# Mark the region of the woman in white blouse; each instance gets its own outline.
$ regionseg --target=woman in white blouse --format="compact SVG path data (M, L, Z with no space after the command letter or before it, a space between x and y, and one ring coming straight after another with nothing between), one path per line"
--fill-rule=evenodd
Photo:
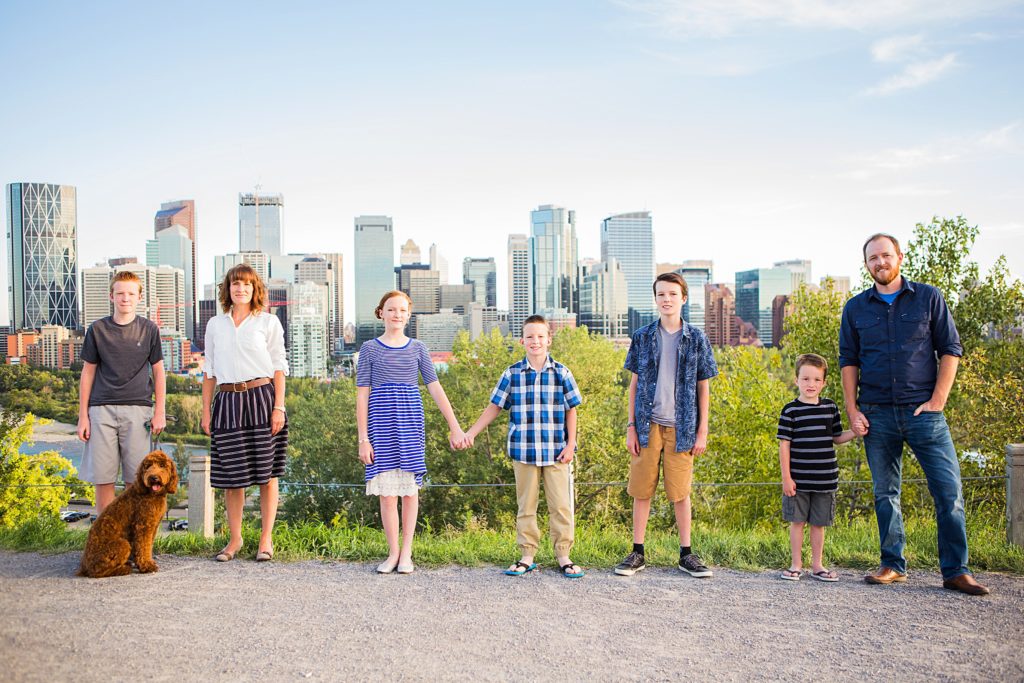
M246 486L259 485L262 528L256 561L270 561L273 556L272 530L278 506L278 478L286 472L287 426L285 403L285 377L288 372L283 328L277 316L266 312L267 290L257 273L248 264L239 264L229 270L219 288L219 300L223 312L209 321L205 334L205 375L202 392L203 410L202 427L211 437L211 485L225 490L225 501L230 537L229 542L215 558L222 562L231 561L242 546L241 525Z

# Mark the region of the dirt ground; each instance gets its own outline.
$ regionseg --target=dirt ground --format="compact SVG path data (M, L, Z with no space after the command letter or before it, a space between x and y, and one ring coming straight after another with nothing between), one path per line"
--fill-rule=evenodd
M696 580L669 568L650 568L630 579L595 570L582 580L566 580L551 568L519 578L504 577L496 567L420 569L410 576L377 576L369 565L334 562L260 563L241 559L222 565L207 559L158 556L159 573L97 580L74 577L80 554L0 553L0 681L23 681L356 680L551 680L555 681L815 679L824 680L1024 680L1024 578L987 574L978 577L995 591L990 597L972 598L942 589L939 575L914 572L906 585L866 586L857 573L842 570L840 583L784 582L774 573L746 573L716 568L714 579Z

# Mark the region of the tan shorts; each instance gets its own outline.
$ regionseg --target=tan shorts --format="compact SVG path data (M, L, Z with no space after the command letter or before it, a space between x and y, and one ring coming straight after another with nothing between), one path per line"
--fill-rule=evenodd
M83 480L95 484L116 483L119 465L121 467L123 480L130 484L134 479L138 466L150 451L150 432L145 423L153 418L154 407L133 405L103 405L90 407L88 411L91 433L84 450L80 475Z
M675 452L676 437L674 428L652 423L647 448L640 448L640 456L631 456L629 480L627 491L633 498L644 500L653 498L663 463L665 492L669 501L674 503L684 500L690 495L692 483L693 459L691 452Z

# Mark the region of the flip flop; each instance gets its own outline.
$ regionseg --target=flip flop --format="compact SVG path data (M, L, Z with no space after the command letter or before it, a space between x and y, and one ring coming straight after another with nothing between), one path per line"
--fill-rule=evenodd
M791 569L784 570L780 576L781 579L789 581L799 581L802 575L802 570Z
M561 566L561 570L562 574L565 578L576 579L584 577L586 572L581 569L577 572L572 572L569 570L578 566L571 562Z
M536 569L536 563L527 564L520 561L517 561L514 566L514 569L508 569L504 571L504 574L510 576L521 576Z
M832 570L823 569L812 573L812 578L825 582L835 582L839 581L838 575Z

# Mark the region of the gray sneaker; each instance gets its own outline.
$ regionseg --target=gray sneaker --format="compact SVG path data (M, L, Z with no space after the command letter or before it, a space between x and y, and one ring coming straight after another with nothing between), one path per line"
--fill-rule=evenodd
M708 578L713 576L713 572L706 566L702 563L698 555L693 552L682 557L678 565L678 568L696 578Z
M645 559L643 554L633 551L623 561L614 568L614 573L618 575L627 576L632 576L637 572L646 568Z

